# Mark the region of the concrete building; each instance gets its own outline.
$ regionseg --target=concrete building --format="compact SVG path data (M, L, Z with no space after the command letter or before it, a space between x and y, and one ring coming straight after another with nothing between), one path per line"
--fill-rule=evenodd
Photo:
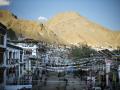
M16 46L12 44L7 44L7 49L6 54L7 58L6 63L7 68L6 75L7 83L5 84L12 84L16 83L16 85L19 81L19 78L23 76L24 74L24 68L25 64L24 66L23 55L23 49L20 47Z
M38 56L37 51L38 47L35 43L29 42L28 43L29 39L25 40L27 39L23 40L26 42L18 43L17 42L17 46L21 47L22 49L23 47L24 53L24 57L25 67L26 73L31 72L35 71L34 70L35 67L36 69L36 67Z
M73 61L70 60L68 54L69 56L69 48L67 48L63 45L49 45L48 48L49 48L46 53L45 56L46 54L45 61L47 63L57 65L65 65L70 63Z
M6 76L5 78L6 74L5 76L6 70L6 59L5 55L6 49L6 41L7 35L5 34L7 34L6 30L7 28L3 25L0 23L0 90L3 90L6 82Z

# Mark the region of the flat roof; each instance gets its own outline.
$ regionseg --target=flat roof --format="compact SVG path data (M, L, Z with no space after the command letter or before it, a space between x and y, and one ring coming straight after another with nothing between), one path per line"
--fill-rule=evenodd
M9 43L8 42L7 47L8 47L17 49L22 50L24 49L20 47Z

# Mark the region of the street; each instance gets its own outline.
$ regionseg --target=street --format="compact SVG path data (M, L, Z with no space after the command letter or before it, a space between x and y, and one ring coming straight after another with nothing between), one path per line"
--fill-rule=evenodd
M53 74L55 75L50 75L46 81L47 82L43 81L41 82L37 85L33 86L33 90L86 90L86 86L85 81L80 81L80 79L76 77L72 77L74 76L71 74L63 76L65 77L60 77L58 78L57 74Z

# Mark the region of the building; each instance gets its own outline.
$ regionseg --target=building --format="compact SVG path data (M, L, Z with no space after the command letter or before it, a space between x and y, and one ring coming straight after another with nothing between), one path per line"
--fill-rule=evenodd
M5 55L6 49L6 41L7 35L5 34L7 34L6 30L7 28L3 25L0 23L0 90L3 90L6 82L6 76L5 78L6 68L6 59Z
M71 59L70 60L68 54L69 56L69 48L67 48L63 45L49 45L48 48L49 48L46 53L45 56L46 54L45 59L45 63L48 63L52 65L54 64L55 65L64 65L68 64L72 62Z
M37 50L38 48L37 44L32 42L34 40L29 39L25 39L23 40L24 42L17 43L17 46L21 47L22 49L23 47L24 53L24 57L25 67L26 73L31 72L33 72L36 67L37 62L38 58Z
M11 43L7 44L7 48L6 55L7 56L6 60L7 58L6 63L7 68L6 71L6 81L7 79L6 84L15 84L19 83L19 78L21 78L24 74L24 69L25 65L23 59L23 49L22 48L17 46L13 44L9 44Z

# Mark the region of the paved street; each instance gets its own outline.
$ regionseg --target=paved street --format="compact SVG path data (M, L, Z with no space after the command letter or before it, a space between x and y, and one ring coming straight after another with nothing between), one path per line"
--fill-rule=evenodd
M86 89L85 86L86 88L85 81L80 81L80 79L78 78L73 78L73 75L72 74L66 75L63 77L58 78L57 75L58 74L54 75L49 76L49 77L46 82L46 83L43 81L39 83L40 84L35 86L34 85L33 90L86 90Z

